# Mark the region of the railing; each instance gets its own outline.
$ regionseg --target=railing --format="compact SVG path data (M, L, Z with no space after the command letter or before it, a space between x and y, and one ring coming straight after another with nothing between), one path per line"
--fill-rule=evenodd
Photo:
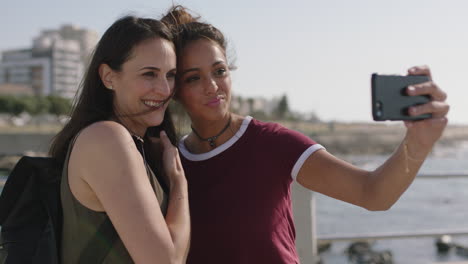
M292 196L294 212L294 216L296 229L296 245L298 253L302 263L318 263L318 242L359 241L408 238L437 237L444 235L459 236L468 235L468 230L438 230L419 232L402 232L361 234L317 236L316 227L316 215L315 198L314 193L304 188L295 182L292 187ZM427 175L421 174L416 177L416 180L421 179L441 179L468 178L468 174L454 174L432 175Z
M381 233L359 234L349 234L341 236L335 235L322 235L317 238L319 242L334 242L347 241L354 242L358 241L379 240L391 239L412 238L437 237L445 235L456 236L464 236L468 235L468 230L430 230L432 231L412 232L403 232Z

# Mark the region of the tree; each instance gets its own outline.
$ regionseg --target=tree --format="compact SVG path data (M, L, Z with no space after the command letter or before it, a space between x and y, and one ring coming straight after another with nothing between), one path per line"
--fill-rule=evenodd
M254 99L252 98L248 98L247 100L249 107L249 113L253 113L254 111Z
M269 119L269 116L264 112L266 111L259 110L255 111L254 111L249 114L256 119L260 120L265 121Z
M34 115L36 112L36 103L35 98L28 96L21 96L16 98L19 101L24 105L24 112L29 113L27 114Z
M10 96L0 96L0 113L2 113L9 114L11 109L11 101Z
M42 97L42 96L40 97L36 97L34 101L35 101L35 106L33 110L30 114L33 115L38 115L42 114L47 113L50 111L51 103L46 97Z
M9 115L8 120L13 123L14 117L18 117L21 113L25 111L27 107L27 103L24 99L19 97L11 96L5 95L7 96L0 96L0 113L4 113Z
M24 112L26 112L31 115L36 115L48 112L49 108L49 101L43 97L29 96L0 96L0 113L6 113L11 115L16 116Z
M58 117L69 114L69 113L71 109L71 102L69 99L53 95L51 95L46 98L49 102L49 113L54 115Z
M275 114L278 119L285 119L288 115L290 111L289 108L287 96L288 95L284 94L279 101L277 107L275 111Z
M21 97L10 97L11 101L10 102L9 108L10 106L9 113L13 116L17 116L26 111L26 110L29 106L28 103L25 98Z

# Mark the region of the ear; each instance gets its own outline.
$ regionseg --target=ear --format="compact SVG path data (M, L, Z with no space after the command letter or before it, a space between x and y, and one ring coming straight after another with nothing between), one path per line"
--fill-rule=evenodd
M113 90L113 86L112 82L114 74L114 71L106 64L101 64L99 67L99 74L102 82L106 88Z

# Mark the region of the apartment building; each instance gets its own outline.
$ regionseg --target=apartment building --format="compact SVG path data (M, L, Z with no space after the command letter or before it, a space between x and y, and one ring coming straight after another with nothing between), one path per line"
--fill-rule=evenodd
M2 52L2 58L0 64L0 85L17 85L30 87L35 95L45 95L54 94L70 98L74 96L83 76L85 66L88 62L89 57L94 46L97 42L98 36L96 32L83 29L70 25L64 25L58 30L48 30L42 31L38 37L34 38L32 48L12 50Z

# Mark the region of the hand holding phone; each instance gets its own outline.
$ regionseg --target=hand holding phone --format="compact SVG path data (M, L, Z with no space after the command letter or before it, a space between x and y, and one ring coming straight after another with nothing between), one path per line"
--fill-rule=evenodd
M372 93L372 113L374 121L397 120L419 120L431 118L432 114L424 114L416 116L410 116L408 112L408 107L428 103L431 99L429 95L425 95L409 96L407 93L407 86L429 81L429 77L421 75L410 75L406 76L390 75L381 75L373 73L371 81Z

